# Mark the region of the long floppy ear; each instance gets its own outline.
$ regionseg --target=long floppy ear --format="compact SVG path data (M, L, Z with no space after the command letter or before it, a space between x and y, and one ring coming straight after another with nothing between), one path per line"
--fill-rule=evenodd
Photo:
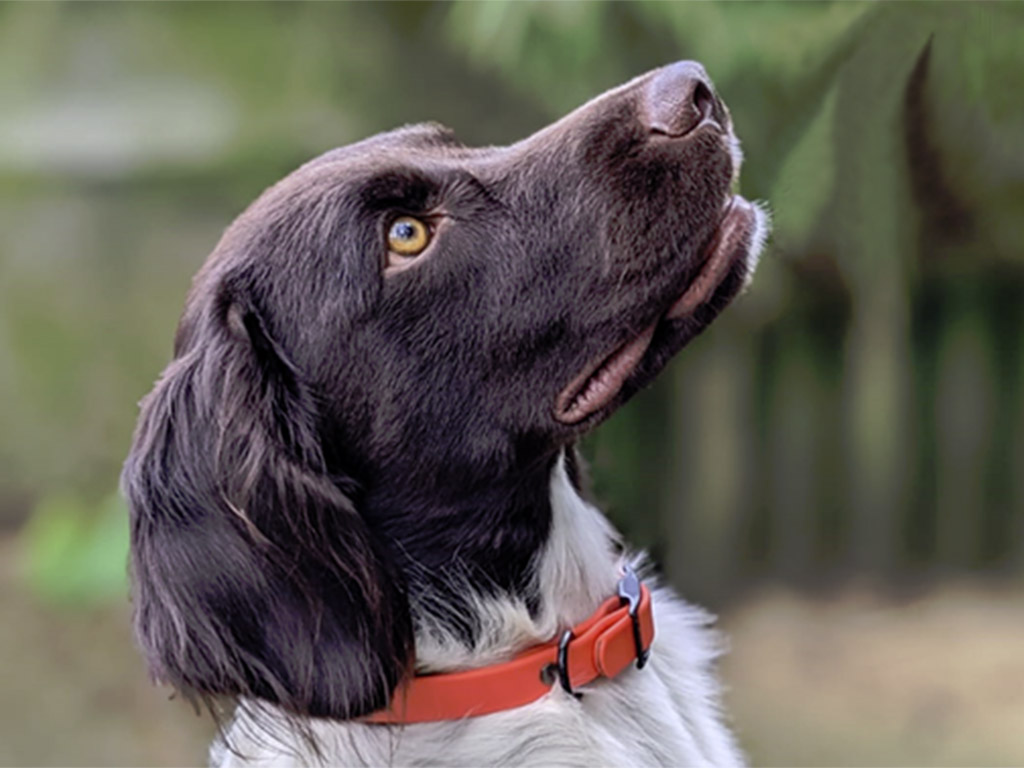
M184 321L175 358L145 401L121 483L131 509L131 560L136 635L155 677L193 696L247 696L268 700L298 714L342 718L358 716L385 705L411 663L412 631L406 594L400 578L374 541L339 478L327 474L318 433L318 414L313 395L272 337L252 302L224 294Z

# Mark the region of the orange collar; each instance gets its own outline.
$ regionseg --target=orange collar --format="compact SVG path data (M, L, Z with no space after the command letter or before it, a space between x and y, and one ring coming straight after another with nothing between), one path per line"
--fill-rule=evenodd
M617 596L607 599L589 619L562 634L560 640L530 648L508 662L459 672L414 676L398 690L389 708L375 712L363 718L363 722L381 724L421 723L485 715L526 705L548 693L556 680L570 693L600 677L614 678L635 660L639 669L646 661L654 634L651 593L628 566L619 582Z

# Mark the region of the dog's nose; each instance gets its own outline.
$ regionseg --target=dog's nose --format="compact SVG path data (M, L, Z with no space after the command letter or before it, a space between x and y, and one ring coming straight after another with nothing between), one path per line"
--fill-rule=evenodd
M713 121L722 126L725 120L724 108L714 93L712 83L701 65L693 61L681 61L660 69L646 85L643 92L642 117L650 131L672 137L684 136L706 122Z

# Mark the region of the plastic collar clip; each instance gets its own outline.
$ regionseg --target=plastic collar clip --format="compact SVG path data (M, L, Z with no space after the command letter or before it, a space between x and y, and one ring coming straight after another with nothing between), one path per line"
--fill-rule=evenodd
M642 595L640 580L631 566L625 564L623 574L617 585L617 594L623 607L628 606L628 614L631 620L633 640L636 651L636 669L642 669L649 659L650 649L644 649L640 620L638 613ZM571 684L569 673L569 647L576 634L568 628L560 637L557 652L556 668L558 681L565 692L581 699L582 694L574 690Z
M617 593L623 605L628 605L628 611L632 625L633 637L636 650L636 669L642 669L648 661L650 650L644 649L638 612L641 599L641 590L640 581L632 567L625 565L623 574L618 583Z

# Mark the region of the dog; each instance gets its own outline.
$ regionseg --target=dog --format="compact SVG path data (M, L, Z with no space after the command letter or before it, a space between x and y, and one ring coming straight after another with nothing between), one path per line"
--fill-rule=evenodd
M714 667L719 648L708 616L657 584L583 492L575 442L642 388L742 290L752 275L769 226L766 211L731 192L742 160L729 114L700 64L679 61L612 89L524 140L506 147L468 148L436 123L407 126L325 153L267 189L230 227L194 280L175 338L173 359L144 401L121 483L130 507L132 596L136 637L155 679L214 706L225 697L238 703L210 755L219 765L739 765L744 759L722 714ZM458 705L438 685L470 701Z

